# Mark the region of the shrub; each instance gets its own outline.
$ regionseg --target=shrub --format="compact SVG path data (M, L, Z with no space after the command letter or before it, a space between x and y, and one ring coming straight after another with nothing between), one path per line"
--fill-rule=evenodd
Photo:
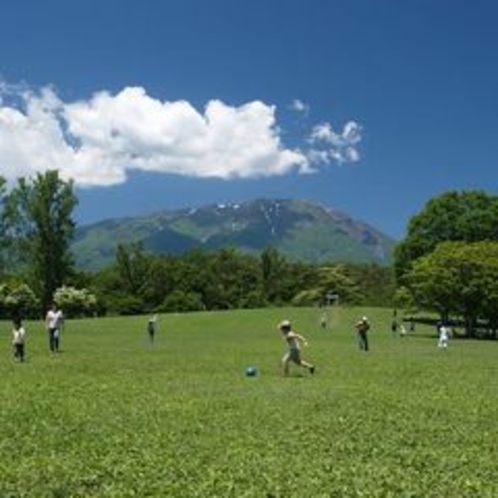
M77 289L73 287L64 286L56 290L54 296L54 300L59 307L64 310L65 315L69 317L81 317L94 315L98 309L97 298L87 289Z

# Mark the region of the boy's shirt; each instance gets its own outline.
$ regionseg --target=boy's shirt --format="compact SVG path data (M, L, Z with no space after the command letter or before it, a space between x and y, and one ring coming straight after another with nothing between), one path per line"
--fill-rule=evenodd
M20 328L13 331L13 344L23 344L25 341L25 336L26 334L24 328Z

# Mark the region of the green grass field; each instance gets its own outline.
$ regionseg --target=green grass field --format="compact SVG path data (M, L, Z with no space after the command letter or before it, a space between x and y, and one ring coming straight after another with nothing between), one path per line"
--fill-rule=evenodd
M4 355L0 360L1 392L0 419L0 497L315 497L497 497L498 427L497 342L451 341L449 351L438 350L433 329L419 326L413 336L393 338L390 331L391 310L333 308L331 329L321 330L317 309L281 309L161 315L155 345L150 347L146 334L146 317L112 318L68 321L62 339L62 353L50 355L42 322L28 322L27 363L15 364L10 353L10 323L0 323ZM311 344L302 354L318 365L314 377L295 366L289 378L282 378L279 361L286 348L275 326L283 318L291 319L297 331L307 336ZM359 351L352 324L364 313L372 320L371 352ZM257 377L245 377L245 369L249 364L258 367Z

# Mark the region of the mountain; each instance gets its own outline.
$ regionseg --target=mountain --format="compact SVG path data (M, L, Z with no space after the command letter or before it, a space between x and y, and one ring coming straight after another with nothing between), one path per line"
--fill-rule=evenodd
M270 246L274 247L291 260L310 263L343 262L390 264L395 241L374 228L339 211L305 200L273 200L262 199L238 204L218 204L189 209L159 212L146 216L108 220L78 228L72 247L78 266L94 270L114 262L118 243L142 242L144 248L158 254L179 254L194 248L203 248L207 250L217 250L224 247L233 247L245 252L256 254Z

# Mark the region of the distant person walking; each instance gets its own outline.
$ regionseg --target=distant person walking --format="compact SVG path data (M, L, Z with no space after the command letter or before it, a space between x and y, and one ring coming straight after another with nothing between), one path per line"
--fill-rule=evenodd
M152 316L154 317L149 318L147 325L147 330L149 338L150 343L153 344L154 342L156 332L157 322L157 315Z
M25 350L26 336L26 332L24 328L20 319L13 320L12 341L14 358L20 362L25 362Z
M368 321L367 317L363 316L361 320L356 323L355 327L357 331L358 340L359 348L364 351L369 351L368 331L370 330L370 325Z
M393 337L397 336L398 328L399 325L397 317L397 311L396 307L393 311L391 326L391 330Z
M320 319L320 324L322 329L327 329L328 323L328 316L326 312L323 312Z
M48 333L49 339L49 348L51 352L58 352L60 345L60 338L61 330L64 320L64 318L62 310L58 309L57 304L53 303L49 311L47 312L45 322Z
M309 345L306 338L292 330L291 324L289 320L283 320L278 326L278 328L283 335L288 347L288 350L282 358L282 363L283 373L286 377L289 373L289 367L291 362L304 368L307 368L312 375L315 371L315 366L301 358L301 343L305 346Z

